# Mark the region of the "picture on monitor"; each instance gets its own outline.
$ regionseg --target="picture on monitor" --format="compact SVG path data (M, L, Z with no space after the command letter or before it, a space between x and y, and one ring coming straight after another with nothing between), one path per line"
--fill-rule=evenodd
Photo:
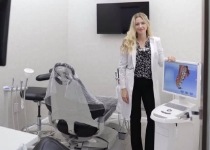
M198 73L199 69L198 68L199 64L197 63L179 62L171 62L165 61L164 64L164 68L163 87L163 91L176 95L177 95L185 97L189 97L195 99L197 98L198 94Z

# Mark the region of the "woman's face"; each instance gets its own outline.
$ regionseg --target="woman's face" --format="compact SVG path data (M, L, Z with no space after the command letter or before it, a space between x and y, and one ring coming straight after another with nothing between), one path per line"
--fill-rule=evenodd
M137 17L135 21L135 29L138 35L142 35L146 34L147 29L147 25L145 21L140 17Z

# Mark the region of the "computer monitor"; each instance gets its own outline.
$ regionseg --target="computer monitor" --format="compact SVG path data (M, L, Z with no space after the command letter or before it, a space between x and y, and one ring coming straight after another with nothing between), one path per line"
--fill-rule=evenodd
M189 98L195 100L197 100L199 96L199 92L200 78L200 65L199 63L191 62L177 61L173 62L165 61L164 63L163 72L164 70L163 77L163 91L174 95L176 96L180 96L185 98Z

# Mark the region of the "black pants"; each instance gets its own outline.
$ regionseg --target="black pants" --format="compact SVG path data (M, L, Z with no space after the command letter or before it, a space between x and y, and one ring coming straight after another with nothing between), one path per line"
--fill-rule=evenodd
M144 107L146 111L147 119L147 124L145 142L145 150L154 150L154 136L155 124L153 120L150 117L152 111L155 107L154 93L153 90L153 83L152 79L138 78L135 77L134 80L134 85L132 97L132 107L130 121L131 127L130 125L131 135L131 142L132 150L143 150L142 142L141 137L141 100L143 101Z

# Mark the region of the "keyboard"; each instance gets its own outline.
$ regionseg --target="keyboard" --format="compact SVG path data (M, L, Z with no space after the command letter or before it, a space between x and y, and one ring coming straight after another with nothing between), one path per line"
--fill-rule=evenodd
M187 109L187 107L180 105L172 103L168 103L163 106L165 106L175 109L182 111L188 110Z

